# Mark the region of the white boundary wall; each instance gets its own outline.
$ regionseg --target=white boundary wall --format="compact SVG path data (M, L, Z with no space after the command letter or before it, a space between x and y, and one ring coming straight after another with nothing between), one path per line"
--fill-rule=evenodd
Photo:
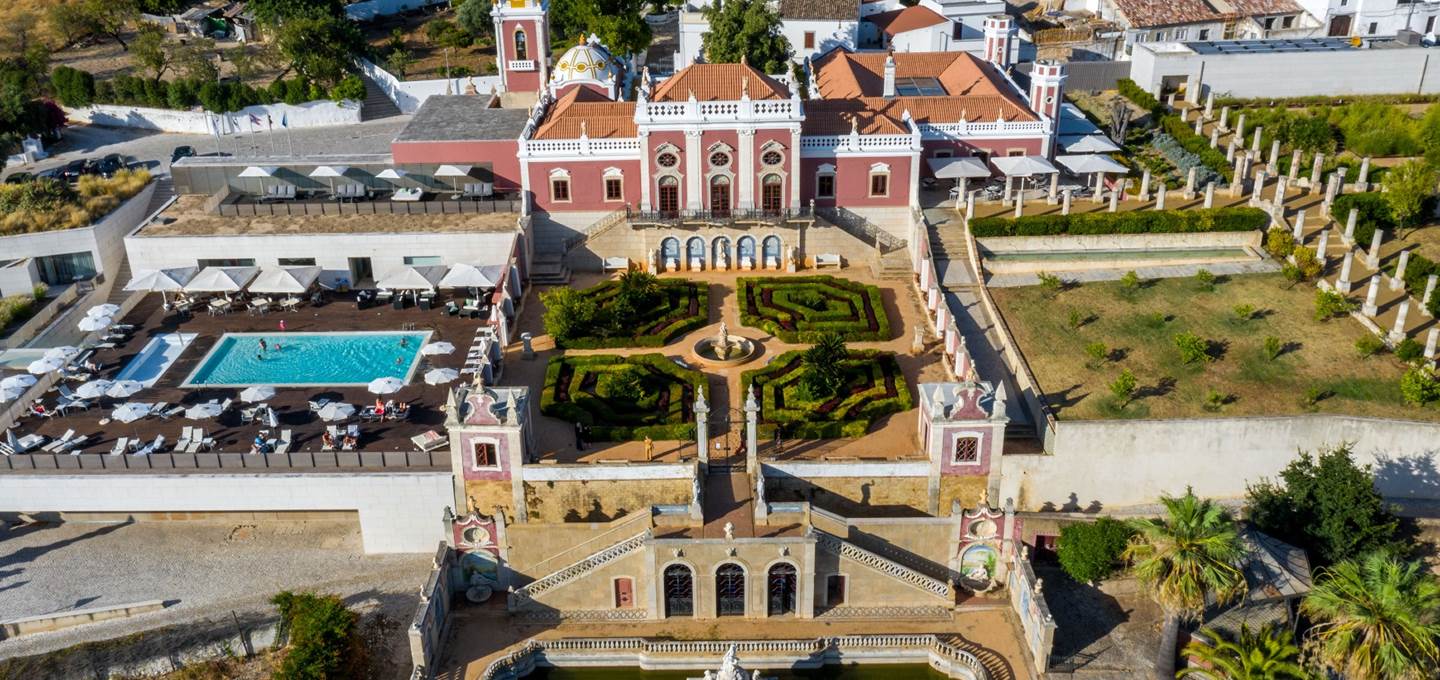
M431 553L446 536L442 525L445 508L453 502L450 472L346 473L340 474L314 473L202 474L76 474L70 475L14 474L0 475L0 513L92 512L101 513L275 511L357 511L366 553Z
M1188 83L1187 92L1198 99L1206 92L1242 98L1258 98L1327 95L1332 96L1407 93L1440 93L1440 56L1425 48L1408 47L1279 53L1253 53L1200 55L1175 43L1136 44L1132 57L1131 77L1142 89L1159 96L1165 77L1183 79Z
M504 87L500 75L413 81L404 81L377 65L365 59L359 59L357 62L362 73L373 81L392 102L405 114L414 114L427 98L433 95L456 94L463 94L472 82L480 96L488 96L493 88L497 92L504 92Z
M1374 466L1377 489L1394 501L1440 501L1440 424L1323 414L1296 416L1167 420L1059 421L1055 430L1054 454L1004 455L1001 498L1015 498L1019 510L1114 508L1154 503L1160 494L1183 494L1190 485L1199 496L1233 499L1244 498L1247 484L1275 476L1302 451L1314 452L1350 442L1358 464Z
M282 119L291 128L321 127L357 123L361 121L361 103L347 100L342 102L314 101L298 105L278 104L250 106L235 112L216 114L201 110L191 111L115 105L97 105L76 109L65 109L71 121L111 127L126 127L195 134L213 134L211 119L218 121L220 133L226 135L259 132L271 129L282 130ZM250 119L251 115L259 120L260 124L254 124Z

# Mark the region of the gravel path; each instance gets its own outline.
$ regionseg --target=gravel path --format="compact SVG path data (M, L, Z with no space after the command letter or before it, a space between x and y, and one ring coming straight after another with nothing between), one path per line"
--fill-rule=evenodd
M164 611L98 624L0 641L0 658L46 652L87 641L105 639L153 627L241 612L267 610L269 596L283 589L308 589L339 594L362 606L383 608L393 619L407 622L430 567L430 555L363 555L357 527L345 522L276 522L259 524L155 522L118 525L75 523L0 531L0 620L68 610L158 599L174 602Z

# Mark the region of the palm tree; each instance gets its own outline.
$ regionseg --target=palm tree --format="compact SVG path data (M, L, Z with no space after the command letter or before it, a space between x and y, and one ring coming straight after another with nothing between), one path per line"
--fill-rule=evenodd
M1226 680L1307 680L1312 676L1297 662L1300 652L1289 635L1272 626L1253 631L1242 624L1238 637L1232 640L1213 630L1203 631L1206 638L1216 641L1212 644L1193 640L1184 650L1184 654L1197 663L1178 672L1176 677L1181 678L1196 675L1203 678L1222 678Z
M1339 671L1347 678L1385 680L1407 680L1434 677L1435 669L1440 666L1440 581L1418 562L1406 562L1381 552L1375 552L1356 560L1346 560L1318 571L1314 586L1301 605L1301 611L1315 623L1308 634L1308 640L1319 662Z
M1244 553L1236 524L1228 512L1208 499L1199 499L1189 490L1181 497L1161 496L1166 512L1163 518L1131 521L1137 533L1123 554L1133 565L1134 572L1165 612L1165 621L1154 676L1158 680L1174 680L1177 633L1182 619L1198 617L1206 606L1207 594L1220 604L1241 597L1246 589L1245 581L1237 566Z

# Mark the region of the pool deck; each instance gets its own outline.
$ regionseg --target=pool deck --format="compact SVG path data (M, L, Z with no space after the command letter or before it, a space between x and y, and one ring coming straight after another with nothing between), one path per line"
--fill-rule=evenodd
M386 306L357 310L351 295L334 295L326 305L254 317L242 312L216 317L201 314L182 320L162 312L160 295L150 295L122 320L140 328L132 338L117 348L98 352L97 359L102 365L101 377L112 378L157 335L176 332L197 333L196 339L156 382L127 401L167 402L172 406L235 398L241 388L227 387L179 388L224 333L272 332L279 338L278 322L284 318L288 332L401 331L404 324L414 324L414 331L431 331L430 341L451 341L458 349L450 355L422 357L415 378L431 367L460 368L480 321L447 316L439 309L423 311L413 307L398 311ZM100 399L88 410L50 418L25 417L18 423L17 437L34 432L54 439L70 429L95 438L81 450L85 453L107 453L119 437L137 437L147 442L162 434L173 444L186 426L202 427L215 441L215 451L245 453L262 425L240 423L240 402L217 419L195 421L178 416L166 421L151 416L127 425L115 422L102 425L118 400ZM411 404L410 417L404 422L361 423L360 451L416 451L409 438L432 429L443 433L446 386L431 386L419 381L386 398ZM319 395L363 407L376 399L364 386L279 388L268 404L278 412L280 428L293 430L294 451L319 451L326 424L309 411L308 401ZM53 406L57 394L52 392L43 401ZM73 389L81 383L67 382Z

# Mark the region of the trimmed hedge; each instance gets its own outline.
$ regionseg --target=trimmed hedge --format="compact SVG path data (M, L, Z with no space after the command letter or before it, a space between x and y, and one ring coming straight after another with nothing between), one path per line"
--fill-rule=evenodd
M1073 213L1069 215L1051 215L1025 216L1018 219L1007 217L992 217L978 218L970 222L972 232L977 238L1015 236L1080 235L1170 233L1232 232L1262 230L1268 226L1270 217L1263 209L1242 207L1192 210L1140 211L1108 213Z
M618 441L641 440L648 436L655 440L689 440L697 436L691 406L697 393L707 388L707 378L700 372L678 366L660 353L628 356L608 355L562 356L551 359L546 369L545 385L541 397L541 414L585 425L590 429L589 439L593 441ZM639 370L648 393L637 402L623 402L584 390L593 375L598 384L600 374L617 372L623 370ZM559 398L562 385L564 399Z
M1127 77L1116 82L1119 94L1136 105L1154 114L1158 114L1161 109L1161 102L1148 92L1139 87L1137 83Z
M1161 126L1164 132L1173 137L1178 144L1187 151L1197 156L1201 162L1227 181L1231 180L1233 169L1222 151L1210 147L1208 138L1195 133L1192 125L1175 115L1161 116Z
M657 282L664 301L652 309L634 335L605 337L592 336L564 339L556 338L556 346L567 349L602 349L638 347L651 348L663 347L672 340L709 323L708 284L682 279L661 279ZM608 281L578 292L583 295L592 296L602 313L607 302L620 292L620 281ZM690 312L692 306L698 310L695 315ZM645 329L655 329L646 334Z
M892 352L850 350L848 359L841 363L848 376L840 396L819 402L807 399L800 388L805 369L802 358L805 350L795 350L778 356L764 368L743 372L741 389L747 392L753 384L761 404L759 438L772 438L778 427L785 438L804 439L856 438L866 434L876 419L913 408L914 404L908 385ZM894 385L895 395L887 396L887 379Z
M741 325L761 329L787 343L814 343L826 332L840 333L847 341L883 341L891 338L891 325L878 287L846 279L829 276L738 278L737 283ZM807 303L818 297L825 301L825 309L814 309ZM764 301L767 291L770 295L770 304Z

